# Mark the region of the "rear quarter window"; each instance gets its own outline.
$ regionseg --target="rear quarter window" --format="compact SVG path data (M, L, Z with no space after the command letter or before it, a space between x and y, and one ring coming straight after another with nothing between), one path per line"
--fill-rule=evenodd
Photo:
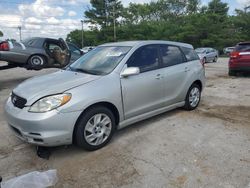
M190 49L192 48L181 47L181 49L185 56L187 60L188 61L199 60L199 57L195 51L196 50Z

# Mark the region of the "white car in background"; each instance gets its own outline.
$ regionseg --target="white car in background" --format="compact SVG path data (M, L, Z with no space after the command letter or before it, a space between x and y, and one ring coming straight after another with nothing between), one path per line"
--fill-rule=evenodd
M230 55L230 53L236 48L234 47L227 47L223 49L224 54L229 55Z

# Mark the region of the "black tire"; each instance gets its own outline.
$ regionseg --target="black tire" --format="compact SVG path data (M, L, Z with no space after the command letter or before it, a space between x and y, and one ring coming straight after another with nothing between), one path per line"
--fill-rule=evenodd
M76 125L74 133L74 140L76 144L84 149L89 151L93 151L101 148L105 146L111 139L114 133L116 125L115 122L115 118L111 110L103 106L96 106L87 110L87 111L82 114L77 124ZM88 122L97 114L103 114L109 117L111 121L111 130L109 134L104 142L98 145L93 145L89 143L85 137L85 127L86 127Z
M26 68L36 70L40 70L45 67L46 63L47 63L45 58L43 56L39 55L34 55L30 57L28 61L28 67Z
M200 103L201 95L201 89L199 85L197 84L193 84L189 89L186 96L185 101L184 109L189 111L193 110L198 107L199 103ZM191 91L195 88L197 88L199 92L198 96L198 100L197 104L193 105L195 106L191 105L190 97Z
M214 63L216 63L218 58L216 55L213 60Z
M231 76L236 76L237 74L237 72L232 70L229 70L228 75Z

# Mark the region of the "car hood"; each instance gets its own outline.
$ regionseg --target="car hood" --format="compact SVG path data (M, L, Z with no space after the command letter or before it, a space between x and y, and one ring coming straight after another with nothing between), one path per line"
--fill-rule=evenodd
M30 105L34 103L34 102L42 97L55 94L62 93L68 90L95 80L101 77L101 76L73 72L71 71L62 70L57 72L46 75L31 78L23 82L16 87L13 91L15 94L28 100L26 105Z

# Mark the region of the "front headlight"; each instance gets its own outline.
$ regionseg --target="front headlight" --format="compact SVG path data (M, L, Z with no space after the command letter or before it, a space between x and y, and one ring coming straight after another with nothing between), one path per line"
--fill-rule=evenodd
M47 112L57 108L67 103L71 98L71 94L58 94L56 95L48 96L40 99L33 104L32 105L29 110L29 112Z

